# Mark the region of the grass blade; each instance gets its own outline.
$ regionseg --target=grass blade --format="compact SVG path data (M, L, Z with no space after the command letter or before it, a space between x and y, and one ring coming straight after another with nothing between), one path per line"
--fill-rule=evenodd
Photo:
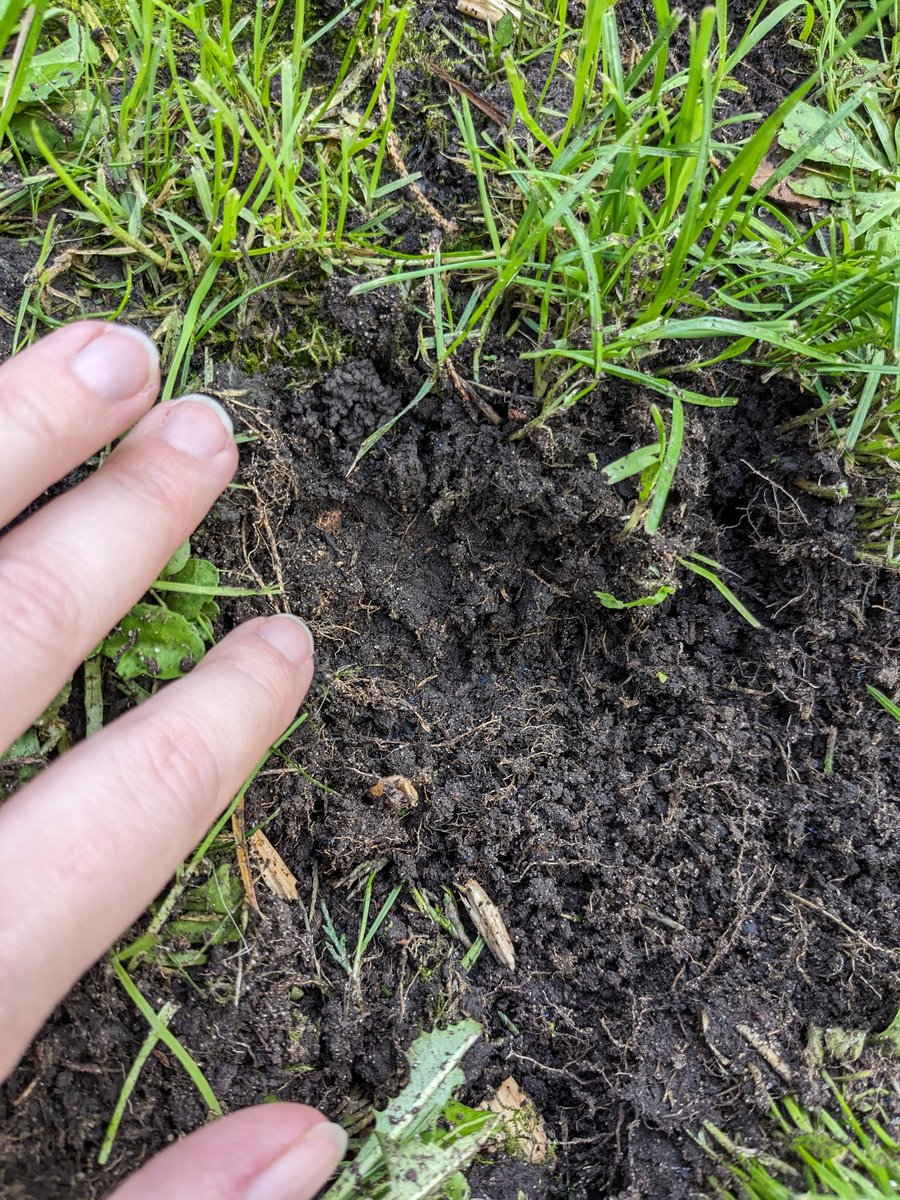
M743 604L738 598L716 573L693 560L680 557L677 557L677 561L686 568L710 582L743 618L749 624L755 629L762 629L762 624Z
M654 536L659 528L668 495L680 456L684 431L683 406L679 398L675 397L672 402L672 415L664 454L654 486L650 505L645 522L645 529L648 535Z
M171 1032L163 1022L114 954L110 959L113 968L124 990L136 1007L144 1017L159 1040L167 1046L178 1060L193 1083L210 1111L219 1116L223 1116L223 1110L202 1070L180 1041Z

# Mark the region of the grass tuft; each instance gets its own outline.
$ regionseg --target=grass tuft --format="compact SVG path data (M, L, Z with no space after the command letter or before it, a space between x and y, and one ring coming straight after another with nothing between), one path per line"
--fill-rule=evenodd
M881 1200L886 1197L895 1197L900 1189L900 1144L874 1116L860 1121L828 1074L824 1076L839 1106L837 1115L824 1110L812 1113L790 1098L772 1104L770 1115L777 1126L784 1144L783 1157L776 1157L736 1145L725 1133L708 1122L704 1129L722 1154L710 1151L725 1164L738 1186L738 1195L714 1182L716 1195L723 1200L805 1200L816 1196L833 1200Z

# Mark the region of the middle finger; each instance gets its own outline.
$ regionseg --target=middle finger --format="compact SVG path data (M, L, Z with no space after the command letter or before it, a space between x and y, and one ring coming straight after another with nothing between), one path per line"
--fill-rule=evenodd
M181 543L194 530L235 471L238 458L229 419L219 405L205 397L189 397L180 402L159 406L140 422L95 475L36 514L0 541L0 643L4 650L0 673L0 748L7 746L43 711L76 668L143 593Z

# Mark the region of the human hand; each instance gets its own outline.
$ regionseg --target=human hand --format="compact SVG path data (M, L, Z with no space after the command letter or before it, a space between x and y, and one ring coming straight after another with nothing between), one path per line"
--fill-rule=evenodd
M291 720L314 674L312 641L303 623L282 615L249 621L221 641L190 674L81 744L20 790L0 808L0 1081L12 1071L43 1020L83 971L135 920L224 808L264 752ZM135 425L98 471L9 532L0 544L0 749L9 746L43 711L77 667L143 593L231 479L239 459L228 417L214 401L202 397L151 408L159 390L158 355L149 339L127 327L88 320L62 328L0 366L0 529L70 469ZM313 1108L284 1103L237 1112L172 1145L114 1192L117 1200L302 1200L314 1196L344 1153L346 1136Z

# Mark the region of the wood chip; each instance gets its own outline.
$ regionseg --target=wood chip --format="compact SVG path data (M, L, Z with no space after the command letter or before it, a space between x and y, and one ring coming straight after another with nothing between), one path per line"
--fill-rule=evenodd
M511 971L515 971L515 950L504 921L498 909L479 883L473 878L457 889L475 927L497 961Z
M296 902L298 898L297 880L278 853L261 830L256 830L249 839L249 846L259 866L261 879L276 896L288 902Z
M545 1127L543 1119L530 1097L523 1090L511 1075L500 1084L492 1100L481 1106L499 1116L502 1132L500 1137L492 1140L500 1143L510 1153L530 1164L553 1166L555 1158Z

